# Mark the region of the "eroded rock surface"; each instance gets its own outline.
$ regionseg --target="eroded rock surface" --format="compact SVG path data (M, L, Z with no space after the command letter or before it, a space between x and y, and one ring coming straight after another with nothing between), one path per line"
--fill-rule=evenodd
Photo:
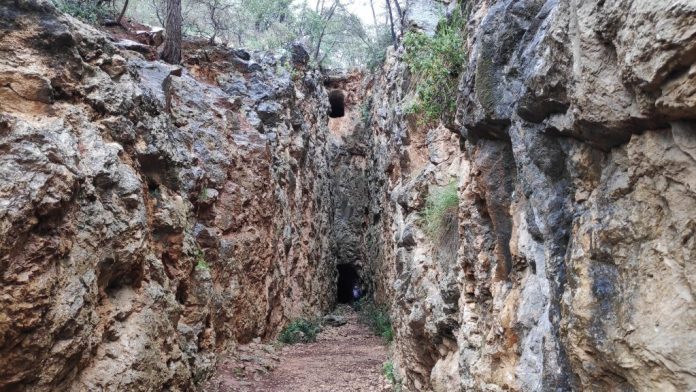
M59 390L191 390L213 366L216 353L256 337L271 338L288 319L328 310L334 271L327 262L330 201L328 184L326 98L320 74L281 56L257 56L224 49L188 50L184 68L147 61L136 52L121 50L98 31L58 12L48 3L24 1L17 8L11 1L0 4L0 366L0 390L54 391Z
M406 390L527 391L682 391L696 388L693 331L696 315L693 286L693 234L696 173L693 148L696 126L693 100L696 4L689 1L497 1L455 3L468 15L468 65L459 85L457 125L421 125L402 110L414 87L402 59L403 47L390 53L384 71L374 83L369 153L371 199L379 200L384 209L376 221L384 247L373 255L383 272L377 293L391 303L396 333L394 355ZM423 228L422 218L427 195L453 181L458 184L459 205L455 243L429 237ZM429 4L415 0L407 5L416 10Z

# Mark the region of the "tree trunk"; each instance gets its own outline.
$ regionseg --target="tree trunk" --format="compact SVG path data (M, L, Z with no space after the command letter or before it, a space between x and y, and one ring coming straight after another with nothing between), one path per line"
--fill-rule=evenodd
M213 32L209 40L209 45L214 45L215 43L215 39L220 28L219 23L217 23L216 17L215 13L216 13L218 3L216 1L215 3L211 5L209 3L210 11L210 20L213 28Z
M393 44L396 49L397 44L393 18L391 4L390 0L386 0L390 25Z
M319 59L320 51L323 38L327 28L328 24L333 16L339 0L335 0L332 6L329 10L326 17L323 21L322 29L319 36L314 55L314 59L318 61Z
M394 3L396 7L398 16L399 16L399 30L401 33L402 36L403 34L403 22L404 16L398 0L394 0Z
M121 25L121 21L127 9L129 2L129 0L125 0L124 5L121 12L118 17L116 21L117 25Z
M403 14L399 3L398 0L394 0L394 3L396 7L398 16L399 16L399 20L402 21L403 19Z
M167 9L165 32L166 33L163 51L162 50L161 59L171 64L179 64L181 60L182 25L181 0L168 0Z
M160 25L160 26L164 27L165 24L162 18L161 12L160 1L158 0L152 0L151 3L155 12L155 15Z
M375 30L376 38L379 34L378 21L377 21L375 9L373 0L371 0L369 1L373 17L374 26Z

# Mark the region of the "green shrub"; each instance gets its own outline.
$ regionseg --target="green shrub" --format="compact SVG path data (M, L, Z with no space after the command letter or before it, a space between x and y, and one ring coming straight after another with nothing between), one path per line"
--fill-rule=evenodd
M391 33L388 29L381 29L377 34L374 40L367 45L367 55L366 66L369 70L374 72L377 69L382 67L386 59L387 48L393 44Z
M208 193L208 188L203 187L200 191L198 196L198 200L199 202L203 202L207 201L209 196Z
M360 107L361 117L363 124L367 127L369 126L372 118L372 97L370 97L362 103Z
M385 378L389 381L393 388L393 391L400 392L402 389L401 381L399 380L395 370L393 362L389 360L383 363L382 372Z
M382 48L382 51L369 51L368 58L366 66L369 70L373 72L377 69L383 66L386 59L386 48Z
M405 55L404 59L414 76L416 99L405 109L406 113L419 114L423 123L431 123L441 119L452 118L456 111L456 99L459 76L463 72L468 55L465 45L465 19L460 11L456 11L452 16L450 20L441 22L434 36L430 37L420 32L408 32L404 38Z
M395 384L396 382L396 377L394 371L394 367L393 363L391 360L384 362L382 368L383 374L388 380L391 384Z
M442 236L452 224L457 222L458 207L459 203L458 189L456 181L452 181L446 186L441 188L431 189L426 201L426 206L424 211L423 218L425 225L424 229L431 238L436 240L442 237Z
M281 332L278 338L279 341L286 344L305 343L315 342L317 335L321 330L320 323L304 319L297 319L285 327Z
M201 260L198 260L196 265L196 269L203 270L209 270L209 266L205 260L203 259L199 259Z
M53 0L54 5L61 11L79 19L87 23L95 24L102 20L108 19L113 17L113 11L100 4L99 6L98 2L86 0L85 1L75 0Z
M378 336L382 337L386 343L390 343L394 337L394 332L388 310L385 306L376 305L375 303L367 299L362 299L359 304L359 320L366 325Z
M194 255L196 263L195 269L199 270L209 270L209 266L206 260L205 259L205 254L200 248L198 249L197 249Z

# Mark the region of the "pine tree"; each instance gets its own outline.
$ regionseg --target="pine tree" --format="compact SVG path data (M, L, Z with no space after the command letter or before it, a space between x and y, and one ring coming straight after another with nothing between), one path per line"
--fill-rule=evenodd
M166 33L164 47L161 55L161 59L171 64L179 64L181 60L182 26L181 0L168 0L167 5L167 12L165 25Z

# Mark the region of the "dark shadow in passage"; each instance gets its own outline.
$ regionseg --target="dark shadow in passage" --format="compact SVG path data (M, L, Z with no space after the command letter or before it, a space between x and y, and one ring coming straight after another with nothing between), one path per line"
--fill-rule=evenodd
M329 117L334 118L343 117L345 114L345 98L344 93L340 90L333 90L328 94L329 98L330 108Z
M352 290L354 285L360 285L360 279L358 274L354 267L348 264L341 264L337 266L338 275L337 290L337 297L336 299L338 303L351 303L353 299L352 296Z

